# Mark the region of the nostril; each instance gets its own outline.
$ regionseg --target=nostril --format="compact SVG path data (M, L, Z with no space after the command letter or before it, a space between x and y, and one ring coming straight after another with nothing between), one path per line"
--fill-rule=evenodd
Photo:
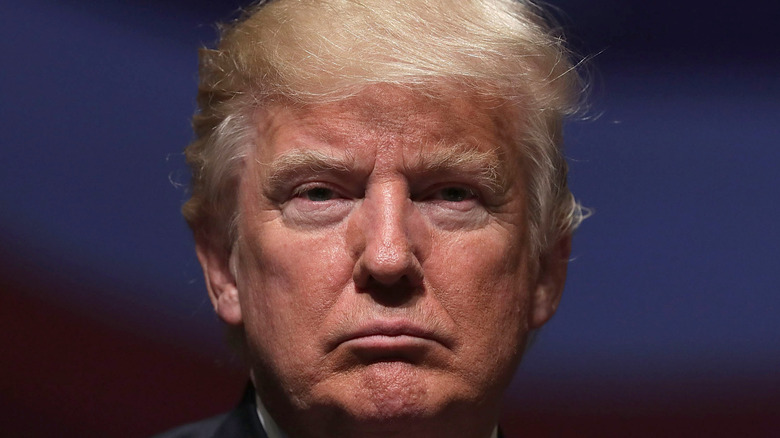
M404 276L391 284L386 284L379 281L373 277L369 277L363 286L358 288L358 293L364 293L369 294L376 303L386 307L401 307L415 301L415 298L423 292L422 284L415 284L406 276Z

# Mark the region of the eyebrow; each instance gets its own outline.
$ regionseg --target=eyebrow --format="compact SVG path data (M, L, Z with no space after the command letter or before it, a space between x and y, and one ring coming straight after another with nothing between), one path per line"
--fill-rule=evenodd
M404 171L411 174L428 175L455 175L466 174L475 179L480 186L497 193L504 191L507 183L506 179L500 170L502 167L498 156L495 151L480 151L474 145L467 143L453 145L437 145L431 152L423 152L423 148L412 160L403 163Z
M277 187L304 171L319 173L327 173L346 174L354 172L358 166L354 157L348 153L338 156L325 153L321 151L306 149L293 149L278 156L266 165L271 169L268 181L271 187Z
M502 166L495 151L480 151L474 145L464 143L453 145L438 144L431 150L422 147L418 154L402 163L403 173L422 177L440 175L467 175L472 178L481 186L496 193L505 191L507 181L500 169ZM368 175L372 169L361 169L354 155L347 153L335 155L316 150L306 149L293 149L278 156L266 164L270 170L267 187L274 190L303 172L343 174L344 175L358 173Z

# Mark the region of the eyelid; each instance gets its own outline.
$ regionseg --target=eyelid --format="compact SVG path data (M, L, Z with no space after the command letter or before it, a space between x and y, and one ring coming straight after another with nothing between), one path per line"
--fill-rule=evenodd
M468 192L470 196L465 199L470 199L481 200L483 197L480 190L467 183L448 182L446 183L439 183L432 186L421 192L420 196L412 197L420 200L433 199L436 195L440 195L443 190L454 188L457 189L462 189Z
M356 197L356 194L353 194L340 185L324 181L312 181L310 182L306 182L296 185L292 190L289 197L291 199L302 197L304 197L307 192L314 189L326 189L333 192L333 199L350 199Z
M314 189L325 189L333 191L335 194L340 196L339 190L333 187L329 184L322 182L306 182L298 185L294 187L291 193L291 197L299 197L303 195L307 192Z

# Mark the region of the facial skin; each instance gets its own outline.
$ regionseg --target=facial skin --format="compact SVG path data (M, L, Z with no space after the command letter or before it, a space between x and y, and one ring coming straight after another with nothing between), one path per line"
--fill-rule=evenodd
M240 183L238 237L229 257L203 241L197 244L215 310L226 323L243 328L254 380L264 404L288 436L489 436L498 418L500 399L520 359L529 330L540 327L555 311L564 281L569 242L566 238L541 260L529 260L522 156L508 144L510 131L504 107L463 96L442 101L390 86L373 86L344 101L300 108L272 107L258 115L259 143L246 159Z

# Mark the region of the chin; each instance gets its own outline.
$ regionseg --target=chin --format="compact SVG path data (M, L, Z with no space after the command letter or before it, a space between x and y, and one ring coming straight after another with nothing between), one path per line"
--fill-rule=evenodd
M428 420L440 417L465 400L462 394L457 393L458 385L433 370L400 361L376 362L363 367L350 376L347 386L351 390L339 398L345 414L358 422L376 426L398 424L399 420L406 424L418 421L425 424Z
M307 437L303 423L317 426L309 429L323 432L316 436L363 437L387 437L410 438L417 437L486 436L482 429L489 430L495 420L483 414L496 406L483 406L485 398L477 396L480 389L454 378L452 374L443 370L402 361L378 361L334 374L303 392L298 399L297 413L279 416L283 428ZM478 433L464 430L485 419L485 424L478 424Z

